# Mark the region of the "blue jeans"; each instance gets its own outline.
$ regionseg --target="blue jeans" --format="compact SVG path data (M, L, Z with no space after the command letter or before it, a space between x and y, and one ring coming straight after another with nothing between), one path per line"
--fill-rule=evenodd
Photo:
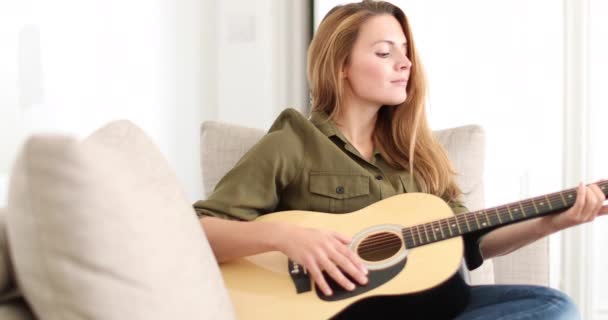
M468 320L491 319L495 320L518 319L534 320L539 319L566 320L578 320L580 317L576 306L568 296L561 292L547 287L526 285L483 285L479 286L471 286L471 291L470 302L464 311L455 320Z

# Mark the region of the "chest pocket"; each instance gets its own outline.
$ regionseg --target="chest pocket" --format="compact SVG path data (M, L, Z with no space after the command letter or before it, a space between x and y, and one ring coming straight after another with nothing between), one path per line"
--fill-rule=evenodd
M310 204L311 210L330 213L345 213L358 210L370 204L370 177L366 175L345 173L323 172L311 172L309 178L309 190L311 194Z
M404 192L408 193L419 192L417 186L413 180L410 174L406 172L407 173L402 173L398 174L398 176L400 180L402 185L403 191Z

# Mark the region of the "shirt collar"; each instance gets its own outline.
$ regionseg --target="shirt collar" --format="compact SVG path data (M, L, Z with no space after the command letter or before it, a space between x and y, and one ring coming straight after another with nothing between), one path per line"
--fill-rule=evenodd
M346 143L347 141L341 134L334 124L333 120L329 119L329 115L322 111L313 111L311 113L310 120L322 133L328 137L337 136Z
M332 119L329 119L329 115L323 111L312 111L310 117L310 121L325 135L330 138L333 136L335 136L341 140L346 145L344 146L352 152L356 150L346 138L338 129ZM374 157L380 154L379 148L378 150L377 146L374 150Z

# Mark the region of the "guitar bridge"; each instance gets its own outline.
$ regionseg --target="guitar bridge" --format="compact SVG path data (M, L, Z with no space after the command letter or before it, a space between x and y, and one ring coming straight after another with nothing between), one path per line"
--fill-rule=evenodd
M310 277L306 269L302 266L296 263L289 259L288 262L288 270L291 278L296 288L297 294L307 292L312 290L312 286Z

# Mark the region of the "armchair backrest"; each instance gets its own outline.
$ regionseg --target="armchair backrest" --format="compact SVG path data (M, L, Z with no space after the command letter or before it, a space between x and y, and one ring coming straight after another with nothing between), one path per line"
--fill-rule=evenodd
M201 166L204 198L208 197L217 183L256 142L265 134L265 130L244 127L237 125L212 121L202 123L201 132ZM471 210L483 209L484 203L483 171L484 167L485 137L483 129L475 124L436 131L435 135L446 150L458 174L456 179L464 194L464 204ZM491 260L485 262L481 267L470 273L471 283L475 284L494 283L494 268Z

